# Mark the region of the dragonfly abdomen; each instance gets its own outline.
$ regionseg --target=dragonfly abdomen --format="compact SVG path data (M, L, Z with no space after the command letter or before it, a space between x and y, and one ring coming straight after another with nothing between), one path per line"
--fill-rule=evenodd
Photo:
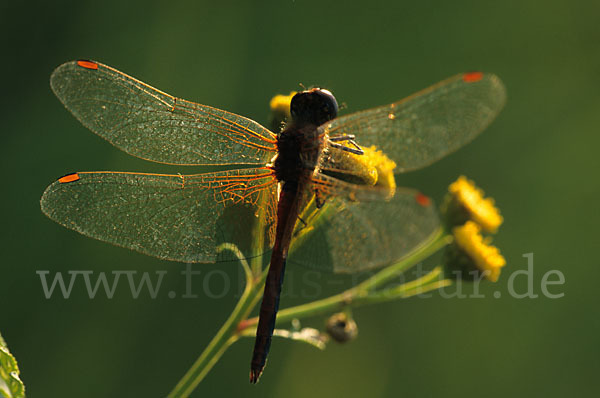
M300 184L296 181L287 181L283 185L280 195L277 213L278 220L275 243L273 249L260 310L255 343L251 364L250 382L255 384L258 380L266 363L276 320L276 315L278 310L288 250L291 240L291 236L298 216L299 206L299 192Z
M265 365L275 325L288 250L291 242L292 233L299 214L303 191L307 188L322 152L323 136L317 127L337 115L337 103L332 94L325 90L313 89L295 95L292 99L291 106L292 121L279 135L276 142L278 153L273 166L276 179L283 183L277 209L277 221L275 241L261 305L254 350L251 363L250 382L257 383Z

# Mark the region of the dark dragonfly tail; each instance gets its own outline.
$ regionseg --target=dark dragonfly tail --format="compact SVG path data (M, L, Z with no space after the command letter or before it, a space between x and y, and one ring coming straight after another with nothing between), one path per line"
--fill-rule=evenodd
M286 261L292 233L298 216L298 209L299 203L297 182L284 182L279 200L277 214L276 240L273 249L260 310L256 339L251 363L250 382L255 384L262 373L268 355L276 320Z
M283 281L286 259L280 251L279 256L272 256L271 263L267 278L262 302L260 310L259 320L251 364L250 379L250 383L256 383L262 373L270 347L276 320L276 315L278 310L281 288Z

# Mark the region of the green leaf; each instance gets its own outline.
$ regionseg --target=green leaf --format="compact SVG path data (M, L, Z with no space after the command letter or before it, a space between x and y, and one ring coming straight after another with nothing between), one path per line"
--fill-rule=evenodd
M25 387L19 376L19 371L16 360L9 350L0 333L0 396L7 398L25 398Z

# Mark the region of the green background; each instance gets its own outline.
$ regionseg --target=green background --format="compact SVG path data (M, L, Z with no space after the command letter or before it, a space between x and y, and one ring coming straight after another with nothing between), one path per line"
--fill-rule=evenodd
M257 386L247 384L252 339L241 340L227 352L192 396L320 396L375 397L410 396L487 397L530 396L558 397L596 392L600 353L597 288L598 263L591 254L598 246L600 86L600 3L591 1L446 1L336 2L291 0L267 2L155 2L145 1L1 2L0 33L2 44L1 168L3 177L1 207L0 329L19 363L30 397L165 396L222 324L236 301L235 291L220 298L170 299L163 293L154 301L143 295L136 301L122 284L111 301L103 296L90 300L80 283L70 299L45 299L36 270L62 271L168 270L160 292L184 290L180 264L164 262L80 236L50 221L39 211L39 199L45 187L58 177L74 170L158 171L159 167L122 153L82 127L62 106L49 89L49 76L56 66L71 59L88 58L102 61L177 96L226 109L266 123L268 101L273 94L297 89L299 83L330 88L348 112L391 102L456 73L473 70L493 71L503 79L509 92L507 106L493 125L471 144L427 169L401 177L400 184L416 187L439 200L449 183L462 173L471 178L495 198L506 220L495 241L509 262L498 283L481 286L485 298L445 299L436 294L430 299L413 299L358 309L359 339L345 346L332 345L324 352L290 341L276 340L263 378ZM534 253L533 287L538 299L509 297L507 285L510 272L527 267L524 253ZM304 271L290 268L282 307L313 299L303 288ZM539 288L545 271L560 270L566 283L549 288L552 293L565 293L559 300L543 297ZM201 271L223 270L234 285L241 282L238 267L203 265ZM343 289L332 277L322 276L321 296ZM528 289L525 276L516 277L516 292ZM215 276L210 287L220 293L223 283ZM318 326L324 321L319 318L307 324Z

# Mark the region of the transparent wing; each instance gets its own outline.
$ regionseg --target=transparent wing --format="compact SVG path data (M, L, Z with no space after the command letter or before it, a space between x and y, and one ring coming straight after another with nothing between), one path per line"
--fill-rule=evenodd
M389 198L390 192L388 189L380 187L361 184L348 183L337 178L326 175L322 173L316 173L311 180L311 191L317 194L320 200L324 201L336 197L351 201L359 201L364 202L385 200Z
M290 249L290 262L297 263L312 268L338 273L353 273L390 265L406 256L433 238L440 224L438 215L432 201L427 197L414 190L401 188L389 201L359 202L349 202L336 197L330 198L320 210L310 206L302 216L306 224L298 223Z
M398 164L394 172L402 172L421 168L432 163L469 142L491 123L504 105L506 97L505 87L496 75L477 72L454 76L398 102L340 117L321 127L331 136L355 135L358 143L363 146L375 145Z
M59 66L51 75L51 86L56 95L81 123L100 136L127 153L145 159L169 164L198 165L236 164L263 165L272 158L275 152L275 135L254 121L225 111L177 98L162 92L109 66L90 61L73 61Z
M271 170L266 168L256 168L192 175L169 175L113 172L80 172L63 177L48 187L41 198L41 210L53 220L84 235L163 259L185 262L204 262L227 261L233 258L230 252L217 253L216 246L227 242L236 244L248 257L262 254L273 244L272 240L275 223L276 183ZM264 248L252 248L252 227L258 206L264 206L268 225Z

